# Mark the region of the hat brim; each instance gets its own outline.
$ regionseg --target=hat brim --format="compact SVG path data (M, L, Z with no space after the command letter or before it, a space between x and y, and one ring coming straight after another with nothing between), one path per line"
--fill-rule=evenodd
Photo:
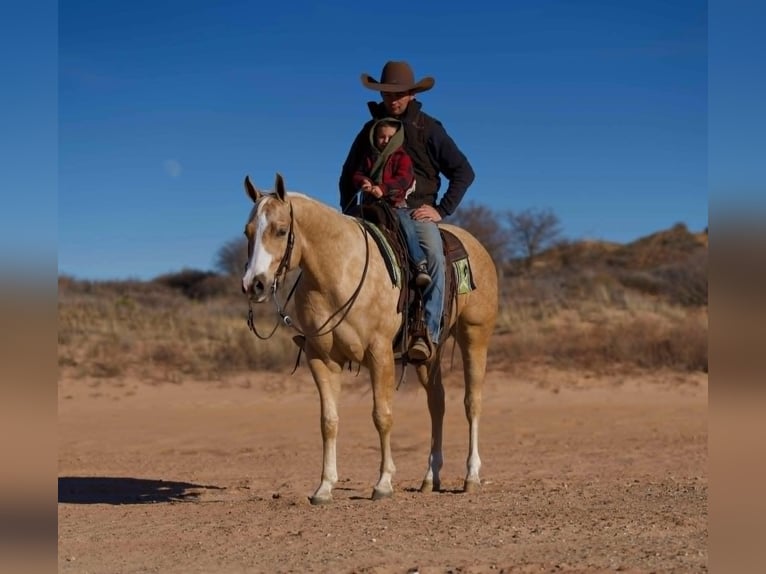
M361 82L364 87L375 91L393 93L406 92L410 91L414 93L424 92L430 90L435 85L435 79L431 77L425 77L416 83L411 85L401 84L392 84L380 83L368 74L361 74Z

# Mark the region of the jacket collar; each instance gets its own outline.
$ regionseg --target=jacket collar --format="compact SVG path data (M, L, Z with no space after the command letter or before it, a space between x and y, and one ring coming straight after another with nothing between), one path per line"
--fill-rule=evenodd
M387 117L391 117L387 111L383 102L369 101L367 105L373 119L381 119ZM422 103L416 100L411 100L407 107L404 114L396 119L403 121L415 118L422 107Z

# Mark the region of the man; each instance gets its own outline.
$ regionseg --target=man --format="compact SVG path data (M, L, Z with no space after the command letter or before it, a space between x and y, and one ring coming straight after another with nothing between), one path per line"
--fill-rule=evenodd
M344 212L356 205L357 190L353 182L353 174L368 146L370 129L376 120L386 117L392 117L401 121L404 127L404 148L412 159L415 171L415 189L407 198L420 242L426 252L428 269L432 282L423 291L425 321L430 341L417 337L407 353L412 361L429 360L433 346L439 342L444 294L445 261L441 239L436 223L454 212L474 179L474 172L468 161L439 121L423 112L421 103L415 100L416 94L430 90L436 81L431 77L426 77L417 82L409 63L402 61L389 61L384 65L379 82L368 74L361 75L362 86L381 93L382 102L367 102L372 118L365 124L355 138L342 169L339 184L341 207ZM441 184L441 174L450 182L447 189L439 202L438 195Z

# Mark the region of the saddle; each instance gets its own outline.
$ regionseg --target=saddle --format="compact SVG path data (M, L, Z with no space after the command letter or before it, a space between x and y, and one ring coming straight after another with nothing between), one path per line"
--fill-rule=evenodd
M400 295L396 310L402 314L402 324L393 342L396 358L406 357L410 339L417 336L426 336L421 290L414 286L414 277L416 273L416 263L410 258L403 233L400 228L399 221L392 207L382 201L377 203L359 205L352 215L360 219L376 242L387 266L393 285L400 288ZM471 272L468 255L461 241L453 233L440 228L446 264L445 291L442 313L442 325L448 325L451 311L457 300L457 295L475 289Z

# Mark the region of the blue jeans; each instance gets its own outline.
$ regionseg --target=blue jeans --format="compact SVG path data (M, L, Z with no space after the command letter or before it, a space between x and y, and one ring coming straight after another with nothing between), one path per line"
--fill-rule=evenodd
M411 218L412 209L396 209L397 213L402 224L402 229L406 237L412 258L416 263L425 259L427 263L427 268L432 281L423 291L424 313L424 318L431 340L435 344L439 343L445 284L445 269L446 265L441 236L436 223L429 221L418 221Z
M424 250L421 246L416 228L416 221L411 218L411 210L404 208L395 209L400 225L401 230L405 238L409 254L413 262L417 265L427 260L426 254Z

